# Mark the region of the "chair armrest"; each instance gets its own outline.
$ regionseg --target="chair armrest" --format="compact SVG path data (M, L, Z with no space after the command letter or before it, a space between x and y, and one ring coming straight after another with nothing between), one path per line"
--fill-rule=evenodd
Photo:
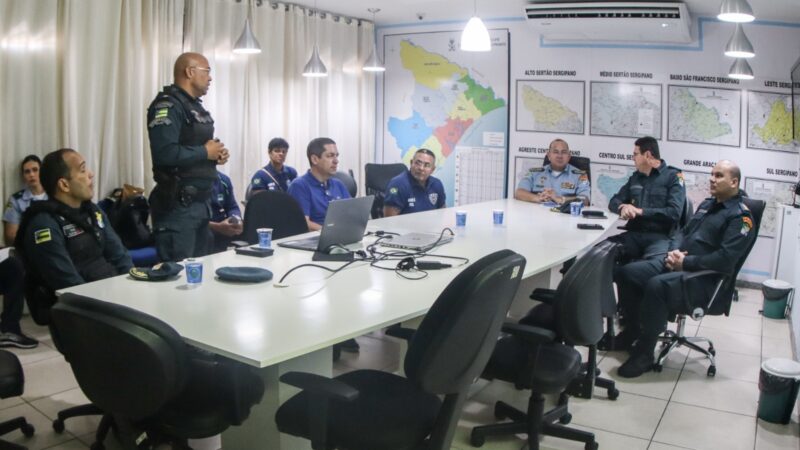
M409 328L404 328L400 326L391 326L386 329L385 332L386 335L407 341L411 340L416 330Z
M552 304L555 298L556 290L554 289L540 288L536 288L529 297L530 299L542 302L548 304Z
M349 402L358 398L359 394L358 390L341 381L314 374L302 372L288 372L280 377L280 381L307 391L312 394L316 394L328 398L332 398Z
M713 270L702 270L693 272L683 272L681 279L681 285L684 305L687 311L694 320L700 320L714 303L721 287L725 279L728 278L729 274ZM719 277L714 293L708 303L705 307L699 307L692 304L688 289L688 281L690 280L709 276L715 276Z
M721 272L713 270L699 270L701 271L689 272L684 272L682 276L682 281L684 282L688 280L706 276L715 275L721 276L726 278L728 274Z
M514 323L505 323L502 328L503 333L510 334L523 340L529 344L537 344L553 342L556 340L557 336L555 332L551 330L539 327Z

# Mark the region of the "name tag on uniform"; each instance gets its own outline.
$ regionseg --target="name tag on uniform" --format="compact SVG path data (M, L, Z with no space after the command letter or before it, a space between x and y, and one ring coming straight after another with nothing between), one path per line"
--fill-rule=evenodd
M75 237L84 233L84 230L74 224L67 224L62 227L63 232L65 236L69 239Z
M572 183L568 182L562 182L561 184L561 188L564 189L574 189L575 187L576 186Z

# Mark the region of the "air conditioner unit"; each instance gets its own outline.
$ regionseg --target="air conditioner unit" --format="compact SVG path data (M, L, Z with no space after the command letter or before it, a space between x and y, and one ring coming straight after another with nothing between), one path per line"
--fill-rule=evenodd
M582 41L664 43L691 43L689 12L685 4L678 2L544 2L527 3L525 9L528 23L548 41Z

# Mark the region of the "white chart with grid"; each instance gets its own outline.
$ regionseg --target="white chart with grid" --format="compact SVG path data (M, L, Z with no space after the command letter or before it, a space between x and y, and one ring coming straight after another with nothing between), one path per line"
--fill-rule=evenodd
M457 147L456 155L455 186L455 205L463 205L492 200L501 199L503 195L506 162L505 149L485 147Z

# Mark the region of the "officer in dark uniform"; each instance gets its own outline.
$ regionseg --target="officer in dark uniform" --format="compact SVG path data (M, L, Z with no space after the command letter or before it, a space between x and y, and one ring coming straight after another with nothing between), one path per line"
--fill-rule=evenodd
M669 166L661 159L657 141L651 137L643 137L636 140L633 154L633 158L637 171L633 173L627 182L612 198L609 203L609 210L619 214L622 219L627 220L626 231L609 239L622 245L621 256L622 263L637 259L654 259L660 262L667 253L670 236L677 228L685 204L685 188L682 174L679 169ZM639 298L633 293L618 285L619 303L625 318L637 318L638 312ZM620 350L629 349L637 335L635 326L624 330L614 338L614 348ZM608 349L606 341L602 341L598 346L602 349Z
M232 183L229 177L223 173L218 172L217 177L212 186L212 192L210 201L211 213L211 218L209 222L210 237L212 240L211 246L212 252L218 252L225 251L230 243L233 237L241 234L243 228L241 210L237 204L233 189Z
M620 377L637 377L651 369L654 362L654 352L658 335L666 330L669 313L685 310L681 278L688 272L711 270L730 274L746 251L751 240L757 238L751 231L754 225L752 213L743 202L739 184L742 176L739 169L733 162L722 160L713 168L710 181L710 192L713 196L704 201L683 229L676 233L669 243L666 258L643 260L628 264L619 270L617 278L619 284L636 293L641 300L641 304L637 323L633 323L626 329L637 329L639 336L631 351L631 356L618 370ZM705 303L710 299L715 288L715 281L706 276L689 280L688 290L693 301Z
M131 259L118 236L113 230L106 216L91 200L93 193L93 174L79 153L71 149L61 149L46 155L41 170L41 182L50 200L34 202L24 213L15 245L24 262L29 275L39 284L44 285L52 291L125 273L132 267Z
M196 53L183 53L176 61L174 68L174 84L165 87L151 104L148 110L148 129L153 165L154 178L157 184L150 197L150 202L156 246L160 258L164 261L179 261L187 257L200 256L208 253L208 223L210 216L208 201L210 197L212 184L217 176L216 165L226 164L229 154L223 143L214 138L214 122L209 113L203 107L199 98L206 94L211 81L209 62L205 57Z

